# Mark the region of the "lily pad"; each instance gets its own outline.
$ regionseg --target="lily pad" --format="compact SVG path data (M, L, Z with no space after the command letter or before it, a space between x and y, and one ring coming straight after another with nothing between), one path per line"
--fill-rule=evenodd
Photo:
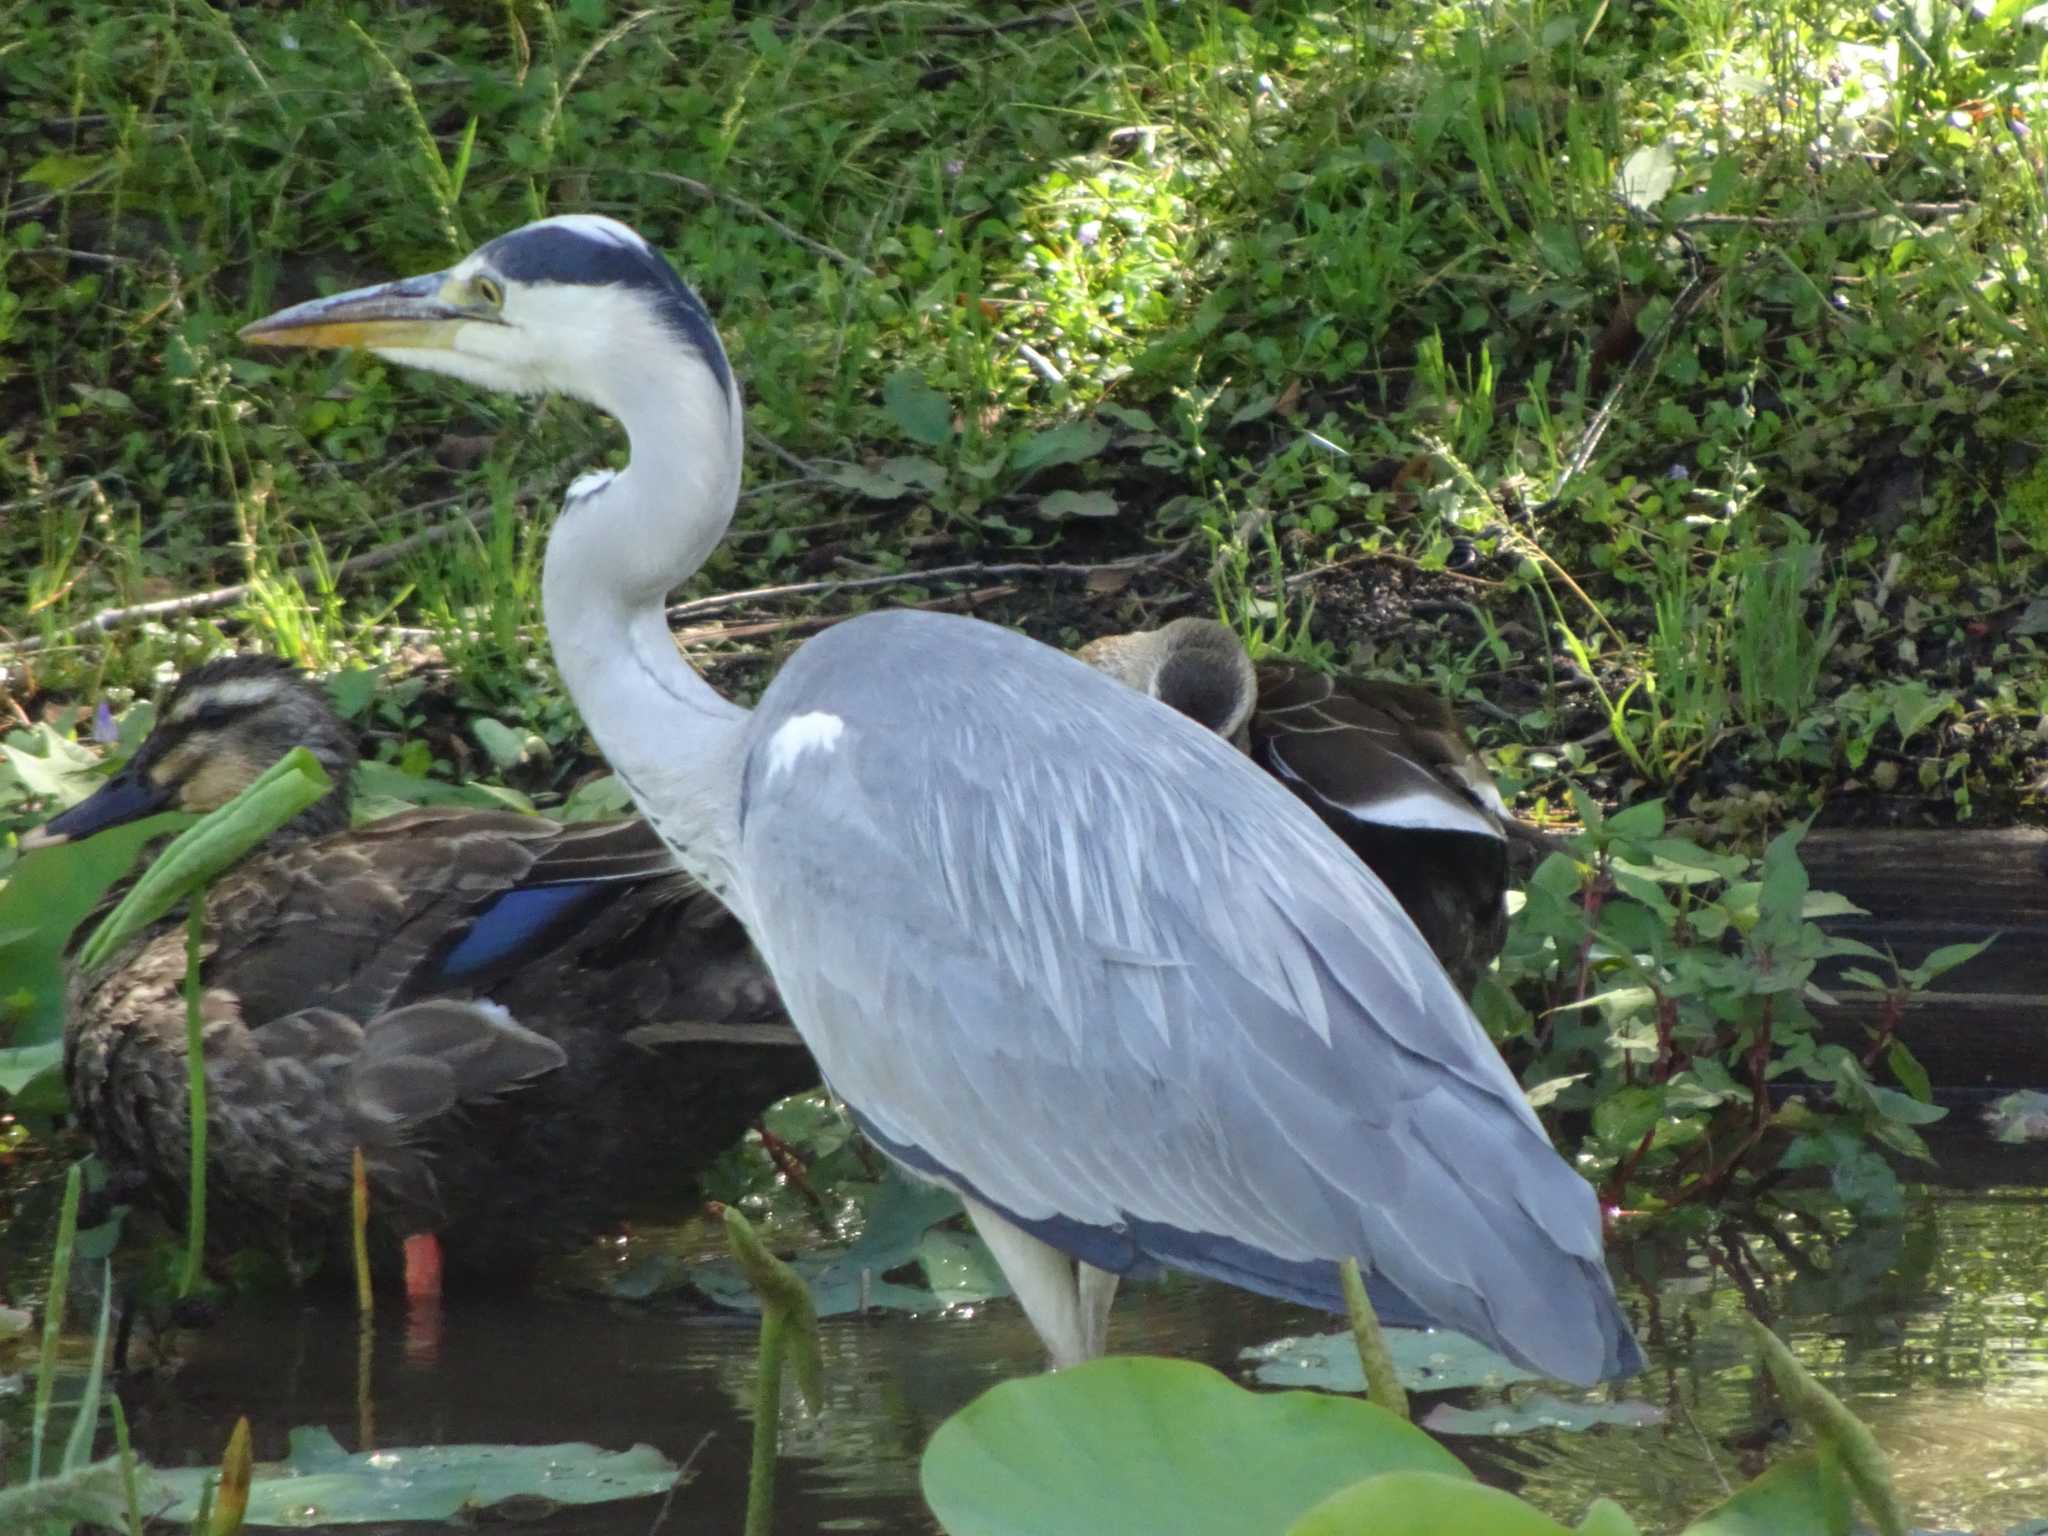
M677 1484L682 1469L650 1446L638 1445L624 1452L609 1452L581 1442L541 1446L458 1445L347 1453L325 1428L303 1427L292 1431L286 1461L256 1466L245 1523L252 1526L291 1527L393 1521L437 1521L517 1500L522 1514L547 1505L581 1505L664 1494ZM196 1515L202 1487L216 1472L203 1468L159 1473L178 1501L165 1514L171 1522L190 1522Z
M1453 1330L1384 1329L1401 1385L1411 1391L1437 1391L1463 1387L1493 1386L1544 1379ZM1328 1392L1361 1393L1367 1389L1352 1334L1348 1332L1289 1337L1242 1351L1240 1359L1253 1363L1253 1378L1266 1385L1317 1388Z
M1663 1423L1665 1411L1640 1399L1617 1402L1568 1402L1543 1391L1513 1401L1460 1409L1443 1402L1436 1405L1421 1419L1422 1426L1438 1434L1473 1436L1512 1436L1547 1430L1582 1431L1598 1425L1641 1427Z
M2012 1144L2048 1140L2048 1095L2035 1090L2022 1090L2003 1096L1984 1110L1984 1119L1996 1140Z
M1110 1357L1048 1375L1011 1380L991 1389L939 1427L924 1455L920 1476L926 1501L950 1536L1070 1536L1073 1532L1145 1529L1185 1536L1245 1536L1280 1532L1327 1497L1369 1476L1405 1470L1469 1479L1461 1463L1420 1430L1371 1403L1311 1392L1254 1393L1193 1362L1141 1357Z
M877 1187L858 1239L837 1251L803 1254L789 1261L810 1288L819 1316L849 1315L867 1307L922 1312L1009 1293L992 1258L968 1234L936 1233L931 1230L961 1212L957 1198L942 1189L894 1176ZM759 1303L736 1265L723 1260L692 1267L686 1278L693 1287L722 1306L757 1311ZM915 1263L921 1267L928 1283L915 1284L885 1277Z

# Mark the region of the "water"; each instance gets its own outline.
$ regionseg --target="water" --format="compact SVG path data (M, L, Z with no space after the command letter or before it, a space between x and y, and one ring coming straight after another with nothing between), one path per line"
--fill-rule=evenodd
M362 1423L356 1326L347 1304L332 1297L238 1310L223 1324L180 1340L178 1368L123 1387L139 1450L161 1466L213 1464L238 1413L250 1415L259 1459L281 1458L292 1425L327 1425L349 1449L431 1443L591 1441L615 1450L646 1441L693 1469L659 1529L735 1531L744 1502L754 1350L752 1321L570 1294L452 1302L438 1319L388 1317L369 1348L369 1423ZM1799 1356L1870 1424L1889 1454L1907 1506L1922 1527L1995 1531L2048 1510L2048 1179L2028 1155L1995 1148L1977 1174L2026 1173L2027 1185L1919 1190L1905 1224L1872 1231L1731 1236L1742 1272ZM1624 1287L1655 1364L1646 1376L1594 1396L1645 1399L1668 1410L1662 1426L1448 1443L1483 1475L1573 1522L1595 1495L1616 1497L1648 1530L1675 1526L1765 1464L1777 1415L1742 1338L1742 1290L1696 1249L1662 1248L1623 1255L1644 1277ZM992 1383L1037 1367L1040 1351L1013 1303L998 1301L945 1316L829 1320L825 1326L828 1411L814 1421L787 1410L777 1530L917 1533L935 1530L917 1496L917 1457L936 1425ZM1328 1318L1219 1287L1178 1280L1133 1290L1120 1300L1111 1332L1116 1348L1197 1358L1240 1376L1239 1351L1281 1335L1327 1330ZM538 1536L650 1532L661 1506L644 1501L559 1512L527 1525Z

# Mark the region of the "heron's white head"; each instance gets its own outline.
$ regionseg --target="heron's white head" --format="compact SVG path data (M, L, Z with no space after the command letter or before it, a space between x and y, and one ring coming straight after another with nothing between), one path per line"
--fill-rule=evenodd
M600 215L563 215L531 223L488 242L450 268L299 304L242 328L242 339L268 345L322 348L361 347L396 363L448 374L487 388L522 394L555 392L584 400L631 424L657 375L673 396L680 374L695 373L713 400L736 405L730 369L713 323L703 304L659 252L627 225Z

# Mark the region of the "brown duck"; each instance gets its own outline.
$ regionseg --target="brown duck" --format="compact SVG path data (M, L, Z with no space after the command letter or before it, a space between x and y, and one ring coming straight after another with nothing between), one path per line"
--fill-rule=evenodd
M1513 826L1494 782L1447 705L1431 690L1411 685L1324 672L1284 659L1254 664L1234 631L1213 620L1184 617L1153 631L1105 637L1082 647L1081 658L1229 738L1314 810L1388 885L1460 989L1468 993L1503 945L1506 930L1507 838Z
M337 786L207 891L203 972L207 1066L209 1247L271 1249L300 1271L345 1254L352 1148L365 1151L377 1255L388 1268L405 1239L409 1285L427 1287L438 1247L463 1278L517 1278L541 1258L602 1230L643 1195L676 1195L773 1100L816 1083L816 1074L737 921L684 873L641 820L563 825L515 812L424 808L349 830L349 787L358 747L321 688L276 659L233 656L193 670L164 698L156 727L119 774L26 842L42 847L163 810L217 808L294 746L307 745ZM64 1047L71 1103L124 1193L182 1221L188 1186L184 917L177 913L134 940L93 976L74 976Z

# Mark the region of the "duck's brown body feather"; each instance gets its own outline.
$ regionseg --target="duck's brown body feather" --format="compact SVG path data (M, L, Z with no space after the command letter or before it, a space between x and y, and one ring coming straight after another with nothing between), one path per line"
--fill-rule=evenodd
M738 921L684 873L644 821L568 824L507 812L431 808L340 831L355 745L317 689L278 664L237 657L195 671L167 700L157 731L98 796L50 824L53 842L174 802L204 809L181 784L248 779L296 741L312 745L342 790L215 882L205 897L202 1011L207 1062L209 1247L271 1249L300 1269L346 1256L352 1149L364 1149L379 1264L395 1262L399 1238L433 1230L458 1276L508 1278L611 1223L645 1195L677 1195L776 1098L815 1084L816 1075ZM74 976L66 1036L66 1070L74 1112L127 1192L182 1222L189 1188L185 922L182 911L166 917L90 977Z
M511 1273L615 1219L637 1195L678 1192L772 1100L816 1081L736 920L679 872L643 822L565 827L512 813L424 810L250 860L217 883L207 898L203 1011L209 1067L209 1228L223 1246L269 1247L299 1261L342 1251L353 1146L364 1146L377 1224L395 1236L435 1229L454 1268ZM144 1178L154 1204L175 1219L184 1211L188 1167L184 922L166 921L75 990L66 1059L76 1113L110 1164ZM453 981L442 968L478 914L507 893L566 878L596 880L520 953ZM524 1029L505 1039L453 1003L491 1000ZM729 1037L644 1047L633 1032L689 1032Z

